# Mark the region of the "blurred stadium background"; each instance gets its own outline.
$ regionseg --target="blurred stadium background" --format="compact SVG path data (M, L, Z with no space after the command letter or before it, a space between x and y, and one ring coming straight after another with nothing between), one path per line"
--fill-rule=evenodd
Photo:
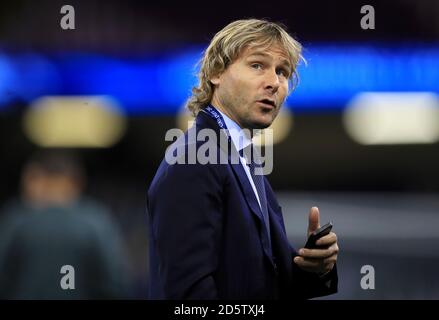
M62 1L2 1L0 8L0 205L19 194L20 173L23 165L34 152L42 148L66 148L76 150L84 162L88 179L86 193L107 206L121 231L129 265L131 297L142 298L146 297L147 271L147 243L145 205L146 191L168 144L164 139L166 131L181 124L186 119L182 108L195 81L196 63L213 34L233 20L247 17L268 18L285 24L304 46L308 65L300 65L300 86L289 98L275 129L278 139L274 147L274 171L269 177L282 205L289 236L296 247L304 244L308 210L313 205L319 206L323 222L332 219L340 241L339 269L340 289L331 299L438 299L439 233L439 67L439 4L437 0L342 1L214 2L154 3L135 1L68 1L75 8L75 30L63 30L60 26ZM362 265L372 265L375 269L375 290L363 290L360 285ZM375 30L363 30L360 26L362 5L374 5Z

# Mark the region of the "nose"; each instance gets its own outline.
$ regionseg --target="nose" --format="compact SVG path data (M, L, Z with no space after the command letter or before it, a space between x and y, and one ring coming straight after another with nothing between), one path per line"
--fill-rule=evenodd
M266 76L264 89L268 90L273 94L277 92L279 88L280 84L279 77L275 70L269 70L271 71L267 71Z

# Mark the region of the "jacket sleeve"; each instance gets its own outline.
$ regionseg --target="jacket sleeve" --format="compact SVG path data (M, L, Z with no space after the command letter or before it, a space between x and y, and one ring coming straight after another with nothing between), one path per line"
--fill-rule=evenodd
M294 257L298 255L295 249L289 243L285 249L285 250L290 256L290 260L287 256L287 262L288 267L291 266L291 281L286 283L284 288L282 297L289 299L308 299L332 294L337 292L338 288L338 282L337 269L336 264L330 272L322 277L314 273L304 271L297 266L294 262ZM266 184L268 192L267 193L272 204L273 211L277 216L281 229L287 239L286 229L283 218L282 209L274 196L274 193L267 179Z
M214 275L218 262L222 224L222 184L218 171L213 165L185 164L175 164L167 166L148 192L148 209L154 249L156 253L158 272L163 289L165 299L217 299L218 295Z

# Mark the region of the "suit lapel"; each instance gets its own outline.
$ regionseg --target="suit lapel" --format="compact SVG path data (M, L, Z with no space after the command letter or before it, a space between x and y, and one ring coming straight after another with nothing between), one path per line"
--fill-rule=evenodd
M258 222L260 239L264 252L271 263L274 266L272 255L272 251L266 226L263 217L262 212L246 173L241 163L232 162L232 156L234 160L239 156L233 143L231 141L232 146L230 151L224 149L225 146L221 146L219 135L224 135L224 132L221 131L215 121L202 112L199 112L197 119L197 125L200 125L200 129L203 127L208 127L215 130L218 135L218 145L228 156L229 163L239 183L247 203L253 214Z
M261 209L255 195L252 187L250 183L242 165L243 164L230 164L233 170L242 189L244 196L251 211L256 217L259 224L259 230L261 241L264 251L272 264L272 252L270 244L266 226L262 214Z
M274 197L274 194L268 182L269 181L265 181L266 187L267 200L270 222L273 253L277 260L277 264L279 268L280 273L284 275L284 279L291 279L292 265L293 261L292 252L286 232L284 224L281 210L277 202Z

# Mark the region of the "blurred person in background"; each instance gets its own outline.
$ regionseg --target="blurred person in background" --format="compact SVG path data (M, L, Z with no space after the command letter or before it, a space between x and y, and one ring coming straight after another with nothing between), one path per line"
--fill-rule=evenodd
M59 150L39 152L25 164L21 178L21 199L11 201L4 208L0 216L0 298L5 299L100 299L127 298L127 287L129 283L126 271L126 262L119 233L105 208L96 202L81 195L86 182L83 170L71 153ZM61 286L62 278L68 276L69 289ZM70 266L74 269L63 269L63 266Z
M243 154L256 154L255 150L248 152L252 147L251 136L246 135L245 130L261 129L269 127L276 117L289 91L289 81L296 75L296 67L301 57L301 45L277 24L263 20L249 19L235 21L216 34L204 54L199 75L199 86L195 88L187 106L196 116L196 124L190 130L197 132L184 135L175 142L176 150L186 150L178 160L185 159L190 146L200 147L205 141L192 141L190 137L196 137L199 131L208 129L216 133L216 141L221 141L220 134L230 135L228 141L233 143L232 150L240 153L240 163L233 163L229 154L228 163L187 164L178 162L171 164L167 161L171 148L162 162L148 191L148 209L150 225L150 299L267 299L310 298L327 295L337 292L338 281L336 263L338 251L337 238L333 232L319 240L317 248L296 250L289 244L280 207L266 177L255 173L255 161ZM320 227L319 210L312 207L309 216L308 236ZM215 161L221 152L228 153L229 145L225 151L219 146L216 150ZM193 153L199 154L196 148Z

